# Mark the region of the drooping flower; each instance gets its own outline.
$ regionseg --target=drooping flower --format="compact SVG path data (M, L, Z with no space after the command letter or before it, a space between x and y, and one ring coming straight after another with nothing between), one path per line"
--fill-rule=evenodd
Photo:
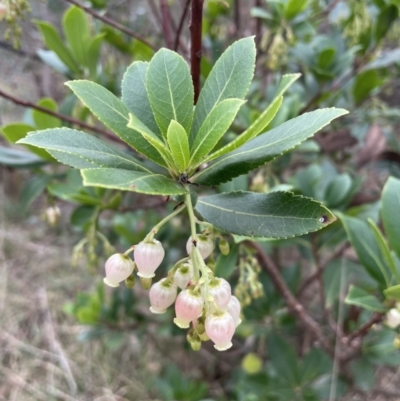
M163 260L165 253L164 249L161 243L153 238L152 242L141 242L135 247L134 252L134 259L136 263L138 271L138 276L145 278L151 278L155 276L154 271L159 267Z
M198 293L191 290L184 290L178 295L175 304L176 317L173 322L181 328L188 328L191 321L197 319L202 313L204 305L204 301L202 297Z
M212 297L215 303L220 310L226 310L231 296L231 287L229 283L225 279L221 278L214 278L208 287L208 292ZM203 296L205 296L204 291L204 286L203 289Z
M227 308L227 312L233 317L235 324L236 328L242 321L240 315L241 309L241 305L238 299L233 295L232 295L229 301Z
M167 308L173 304L177 296L177 287L170 281L165 278L152 285L149 292L150 303L151 305L150 310L152 313L159 314L165 313Z
M214 246L213 240L208 236L199 236L197 240L196 246L198 249L203 259L205 259L210 256L213 250ZM189 256L192 252L193 246L192 236L190 236L187 242L186 247L186 249Z
M121 282L128 278L132 273L134 269L134 262L127 256L118 253L111 256L106 262L105 266L106 276L103 281L106 284L112 287L118 287L120 282Z
M185 263L180 267L177 269L174 275L174 282L177 286L183 290L186 289L190 281L193 277L194 271L193 266L190 261L186 263Z
M207 316L205 323L206 332L210 339L214 342L214 346L217 350L222 351L229 349L232 345L231 340L234 334L235 330L235 323L233 318L227 311L222 313L214 314Z

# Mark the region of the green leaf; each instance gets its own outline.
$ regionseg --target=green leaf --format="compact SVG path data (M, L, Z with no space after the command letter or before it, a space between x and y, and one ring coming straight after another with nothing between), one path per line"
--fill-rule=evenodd
M394 64L400 64L400 48L396 48L396 49L389 50L385 52L376 58L366 65L363 69L363 71L373 69L378 69L387 68L393 65Z
M37 129L43 129L59 127L62 125L61 121L59 118L51 116L35 109L32 112L32 116L35 123ZM38 105L47 109L51 111L57 111L58 107L57 103L51 98L42 98L38 103Z
M224 52L215 64L206 81L201 91L195 110L192 129L190 132L189 144L192 145L201 126L208 115L219 103L226 99L231 98L244 99L247 93L254 74L256 50L255 49L254 37L248 37L235 42Z
M51 181L51 176L45 175L43 176L35 176L28 180L25 184L22 190L21 195L21 202L23 210L27 210L34 200L37 199L44 190L49 182Z
M189 69L185 60L176 53L166 49L161 49L152 58L147 69L146 78L146 85L149 101L157 123L164 137L166 137L170 121L174 120L181 124L184 129L189 132L192 124L193 114L194 92L192 81Z
M21 123L11 123L1 128L2 132L4 136L9 142L14 143L23 138L30 132L34 131L36 129L33 126ZM30 145L25 146L33 153L48 161L55 161L55 159L46 151Z
M129 66L123 77L121 86L122 94L122 101L132 114L139 116L141 121L154 133L162 139L162 136L153 114L150 104L145 84L147 68L148 68L148 63L144 62L136 61Z
M345 300L345 303L351 305L355 305L371 311L378 312L385 312L389 309L379 301L375 296L364 290L353 285L351 285L348 293Z
M196 209L203 219L217 227L230 233L252 237L287 238L296 236L319 230L332 222L336 219L334 215L322 205L312 199L286 192L276 192L265 194L238 191L229 193L200 197L196 205Z
M69 46L75 59L84 67L88 67L88 51L90 44L90 37L89 28L86 17L85 12L76 6L71 6L65 13L63 19L63 26L65 35Z
M357 218L344 215L340 213L339 216L347 233L349 240L357 254L359 261L363 265L370 275L373 278L380 284L385 285L389 285L389 268L385 263L374 235L367 222Z
M400 180L390 176L384 187L382 193L382 198L381 213L383 225L391 248L395 251L398 257L400 258L400 184Z
M354 383L356 387L365 392L369 392L373 388L375 380L375 371L374 367L369 359L365 357L361 357L360 359L354 360L350 363L350 370L354 379Z
M156 195L177 195L184 194L187 192L182 185L175 182L160 174L147 173L111 168L98 168L96 169L85 169L81 171L83 179L84 185L89 186L99 186L99 187L116 189L126 191L130 191L147 194Z
M18 168L28 168L37 167L41 166L46 163L45 160L29 152L22 151L15 149L7 148L0 145L0 165L4 165L9 167Z
M104 39L105 33L101 33L97 35L89 42L87 58L87 66L89 70L90 74L91 77L95 78L97 74L97 68L99 60L100 55L100 51L101 45Z
M248 172L262 165L298 145L305 140L313 135L319 130L328 124L332 120L347 113L347 110L331 108L329 109L322 109L307 113L288 121L281 125L251 140L237 149L216 159L214 163L194 176L192 180L200 184L209 185L217 185L230 180L235 177Z
M203 163L203 159L215 146L231 125L239 109L244 102L242 99L226 99L213 108L202 124L196 137L191 149L191 154L190 165L197 167L198 165Z
M376 21L375 28L375 38L377 42L384 38L391 26L394 21L398 18L399 12L398 7L392 4L384 8L380 13Z
M129 110L118 98L105 88L93 82L82 80L68 81L66 85L70 87L77 96L92 112L97 118L117 134L120 138L139 152L143 154L155 162L163 166L166 165L163 159L155 148L140 134L127 127L129 120Z
M283 95L290 86L299 78L301 74L288 74L283 76L274 99L264 112L254 121L252 125L248 128L239 136L234 140L205 159L205 162L212 160L239 147L258 135L266 128L273 119L281 106L283 99Z
M358 74L355 80L353 88L353 96L356 103L360 103L369 95L371 91L377 87L382 83L382 79L380 79L377 70L368 70Z
M188 134L180 124L174 120L172 120L169 126L167 134L167 139L168 143L173 159L178 167L179 172L184 173L189 165L190 151L189 149Z
M80 73L80 69L70 51L64 44L59 35L57 31L53 25L47 22L41 21L34 21L40 30L43 37L46 45L50 50L54 51L62 62L68 67L71 72L78 74Z
M336 207L340 205L342 201L346 200L346 197L351 189L352 185L352 180L349 174L340 174L330 181L326 189L324 197L326 204L330 207Z
M128 127L139 133L155 148L156 148L159 153L167 165L174 165L173 161L171 160L169 152L167 147L164 142L160 139L141 122L136 116L129 112L129 118Z
M387 299L393 299L397 301L400 301L400 284L394 286L392 286L388 288L383 291L384 294Z
M290 20L297 16L300 12L304 11L307 5L308 0L289 0L287 4L286 5L285 13L285 17Z
M18 141L18 143L27 144L45 149L60 162L79 169L83 168L110 167L149 172L149 170L133 157L123 152L116 149L96 138L83 132L68 128L55 128L42 131L31 132L27 137Z

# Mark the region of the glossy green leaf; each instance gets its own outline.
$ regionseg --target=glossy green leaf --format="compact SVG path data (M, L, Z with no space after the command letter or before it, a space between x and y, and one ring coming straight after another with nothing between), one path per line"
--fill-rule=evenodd
M84 185L89 186L99 186L99 187L116 189L126 191L130 191L153 195L177 195L184 194L187 192L182 185L163 176L165 175L110 168L98 168L96 169L86 169L82 170L82 174Z
M300 12L304 11L307 5L308 1L309 0L289 0L286 5L285 13L285 17L290 20L297 16Z
M247 93L254 74L256 50L253 36L235 42L224 52L215 64L206 81L201 91L195 110L192 129L190 133L189 143L192 145L201 126L208 115L214 107L224 100L230 98L244 99Z
M61 121L59 118L51 116L35 109L32 112L32 116L35 123L37 129L45 129L59 127L62 125ZM38 103L38 105L52 111L57 111L58 107L57 103L51 98L42 98Z
M193 114L194 92L191 75L186 61L178 54L167 49L161 49L152 58L147 69L146 76L146 87L150 104L152 109L157 123L164 137L166 137L170 121L174 120L181 124L184 129L189 132L192 124Z
M89 43L87 59L87 66L89 70L90 74L91 77L95 78L97 74L97 70L100 54L101 46L104 39L105 34L103 33L99 33L101 34L96 35Z
M392 286L388 288L383 291L384 294L387 299L393 299L400 302L400 284L397 285L393 286Z
M328 124L334 119L347 113L347 110L331 108L329 109L322 109L307 113L288 121L281 125L251 140L237 149L218 158L211 165L194 176L193 181L206 185L217 185L230 180L235 177L257 168L285 152L292 149L311 136Z
M398 257L400 258L400 180L390 176L384 187L382 193L382 201L381 212L382 220L387 238L391 248L395 251Z
M161 138L162 136L153 114L150 104L146 88L145 82L148 63L144 62L136 61L129 66L123 77L121 86L122 94L122 101L133 114L140 117L140 120L154 133Z
M180 124L176 121L172 120L169 126L167 134L167 139L170 150L174 161L177 166L180 173L184 173L189 165L190 154L188 138L188 134Z
M140 134L127 127L129 120L129 110L118 98L105 88L93 82L82 80L68 81L66 85L70 87L77 96L92 112L97 118L117 134L120 138L139 152L143 154L155 162L163 166L166 165L163 159L155 148Z
M382 79L380 79L377 70L368 70L358 74L355 80L353 88L353 96L356 103L360 103L369 95L371 91L377 87L382 83Z
M18 168L28 168L37 167L41 166L46 163L45 160L32 153L9 148L0 146L0 165L4 165L9 167Z
M239 147L258 135L265 129L273 119L281 106L283 99L283 95L290 86L299 78L301 74L289 74L283 76L274 99L264 112L253 122L253 124L234 140L209 156L205 161L210 161Z
M80 73L80 69L70 51L64 44L59 35L57 31L53 25L47 22L41 21L34 21L40 30L45 42L46 46L51 50L55 52L59 58L69 69L71 71L78 74Z
M21 123L12 123L2 127L1 130L4 136L9 142L14 143L23 138L25 138L28 133L34 131L35 127L27 124ZM55 159L46 151L30 145L25 145L29 150L42 158L48 161L55 161Z
M196 166L203 163L203 158L212 150L228 129L232 123L239 109L244 102L242 99L226 99L213 108L209 115L205 119L198 132L194 142L191 148L191 153L190 166Z
M233 192L215 195L200 197L196 205L196 209L204 220L225 231L235 234L253 237L287 238L305 234L323 228L335 220L335 216L321 204L312 199L286 192L275 192L266 194L247 192Z
M73 129L67 128L55 128L42 131L33 132L26 137L17 142L27 144L45 149L60 162L76 168L113 167L132 170L149 172L149 170L133 157L103 142L95 137Z
M64 14L63 19L63 26L65 35L70 49L75 59L84 67L88 67L88 51L90 44L90 34L85 12L81 9L75 6L71 6Z
M391 26L394 21L398 18L399 14L399 10L397 6L393 4L386 6L379 14L375 26L375 38L378 43L382 38L384 38Z
M390 269L386 264L380 250L373 233L367 222L357 218L339 214L339 216L347 233L349 240L353 247L357 255L360 262L365 268L371 276L373 278L380 284L387 285L391 282L389 280Z
M351 285L348 293L345 299L345 303L351 305L355 305L371 311L378 312L385 312L389 309L379 301L375 296L364 290L353 285Z
M325 192L324 197L326 204L330 207L336 207L340 205L346 198L348 194L352 187L352 180L349 174L340 174L330 181L327 187Z

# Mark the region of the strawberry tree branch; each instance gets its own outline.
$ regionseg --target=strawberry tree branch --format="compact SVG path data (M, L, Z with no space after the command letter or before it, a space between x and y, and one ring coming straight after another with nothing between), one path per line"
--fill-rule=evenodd
M190 24L191 42L191 72L194 88L194 103L196 104L199 96L200 90L200 76L201 68L202 46L202 24L203 4L204 0L192 0L191 9L191 20Z
M102 15L98 13L92 9L82 4L75 0L64 0L80 8L88 14L110 26L124 33L129 36L134 38L140 41L148 46L154 50L156 50L156 47L146 40L146 39L110 18Z
M181 33L183 28L184 23L189 7L191 0L186 0L185 4L179 23L174 43L174 51L177 51L179 46L180 38Z

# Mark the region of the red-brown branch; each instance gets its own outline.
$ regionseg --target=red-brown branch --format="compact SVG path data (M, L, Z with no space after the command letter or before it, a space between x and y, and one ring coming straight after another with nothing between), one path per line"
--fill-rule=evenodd
M203 3L204 0L192 0L191 11L190 34L191 32L191 72L194 88L194 102L196 105L200 92L200 78L201 68L202 46L202 25Z
M174 45L174 50L177 51L179 46L180 41L180 37L183 27L184 23L189 7L191 0L186 0L185 4L184 9L181 16L176 34Z

